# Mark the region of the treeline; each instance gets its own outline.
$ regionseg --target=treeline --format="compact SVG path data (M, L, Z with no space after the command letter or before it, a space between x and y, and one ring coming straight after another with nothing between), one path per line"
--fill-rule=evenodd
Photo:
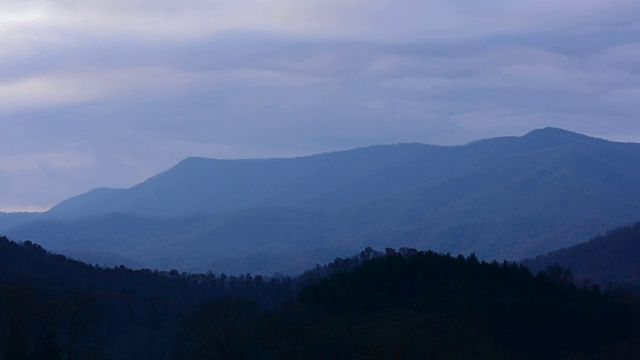
M63 359L166 359L173 348L172 340L180 325L180 321L205 301L226 296L241 297L266 309L294 299L298 291L295 279L283 276L266 278L258 275L227 276L223 274L190 274L173 271L132 270L124 267L106 268L90 265L48 252L38 245L30 242L16 243L0 236L0 359L56 359L55 353ZM69 336L69 327L74 327L77 335Z
M381 252L368 248L355 256L318 266L296 277L281 276L193 274L92 266L50 253L30 242L16 243L0 237L0 359L392 359L633 359L640 355L640 307L635 297L601 291L597 286L577 287L568 281L568 273L556 267L535 277L527 269L511 263L481 262L474 256L456 257L406 248Z
M359 257L337 261L329 265L319 266L297 277L278 275L267 277L259 275L194 274L175 271L132 270L122 266L110 268L87 264L47 251L37 244L27 241L20 244L0 236L0 360L19 359L167 359L175 349L175 337L180 327L181 321L197 310L201 304L215 299L230 298L241 299L262 311L279 308L284 304L293 304L301 288L333 273L354 268L360 261ZM69 327L78 334L71 337Z
M569 282L568 272L555 267L534 277L526 268L512 263L480 262L475 256L457 257L412 249L388 250L384 253L366 251L349 260L338 259L332 266L359 263L353 269L332 274L302 289L296 302L275 312L260 312L249 303L230 299L206 303L183 324L176 355L178 359L502 359L637 359L640 355L640 317L637 299L621 294L603 293L598 286L578 287Z
M371 358L446 359L538 359L579 358L608 359L638 356L640 348L630 350L629 344L637 341L639 335L637 305L625 305L611 294L604 295L597 286L579 288L567 281L566 273L555 269L533 276L527 269L511 263L481 262L474 256L454 257L428 252L390 253L386 256L369 261L352 272L330 277L302 290L299 301L309 304L318 321L326 324L325 334L328 339L337 325L348 326L340 336L341 341L355 346L334 350L345 359L368 353Z

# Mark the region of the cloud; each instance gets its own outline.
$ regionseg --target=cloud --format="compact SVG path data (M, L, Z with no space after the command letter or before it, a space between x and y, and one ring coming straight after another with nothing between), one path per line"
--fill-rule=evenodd
M10 82L0 83L0 112L26 108L75 104L112 98L126 98L133 94L149 95L150 94L161 95L169 91L178 91L188 84L198 80L197 74L191 74L175 70L149 67L149 68L109 69L90 69L85 71L78 69L72 72L57 72L40 74Z
M90 164L95 160L92 157L85 154L69 153L46 153L42 154L28 154L6 155L0 155L0 169L7 174L23 171L27 171L34 170L45 167L58 170L66 170L78 168Z
M640 79L640 3L628 0L501 0L485 3L468 0L445 1L389 0L199 0L180 2L165 0L145 1L7 0L0 3L0 132L5 140L0 146L0 176L10 180L11 196L0 202L1 206L49 206L62 199L97 186L129 186L170 166L182 158L193 155L226 158L289 156L375 144L414 141L441 144L458 144L484 137L521 134L540 126L558 126L595 136L640 141L640 124L637 120Z
M0 18L0 32L5 34L4 39L17 36L38 42L38 37L29 34L55 33L64 34L72 42L85 38L96 39L113 38L146 41L179 41L196 38L200 39L235 31L277 35L298 38L313 38L395 42L402 41L461 40L493 36L543 32L556 30L575 31L577 27L586 24L601 26L623 26L637 21L640 6L637 2L626 0L558 0L505 0L479 4L475 1L465 0L447 1L389 0L216 0L212 1L196 0L181 2L165 0L96 0L89 2L70 0L45 0L41 1L7 1L3 9L4 16Z
M2 202L0 202L0 211L44 211L60 199L75 191L78 183L65 181L69 176L77 176L83 173L95 165L95 159L86 154L72 153L23 153L0 156L0 179Z

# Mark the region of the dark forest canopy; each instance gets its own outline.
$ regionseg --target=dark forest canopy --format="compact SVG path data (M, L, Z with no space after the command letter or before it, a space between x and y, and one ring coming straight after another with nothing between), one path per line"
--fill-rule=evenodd
M602 291L596 286L577 288L558 272L544 272L535 277L527 269L513 263L481 262L473 255L465 258L406 248L381 252L368 248L354 256L316 267L297 277L247 275L239 276L182 273L95 267L50 253L33 243L15 243L0 237L0 350L5 359L326 359L402 359L425 358L452 359L631 359L640 354L639 304L636 298Z
M259 303L265 308L276 306L295 296L295 288L292 278L280 277L265 278L258 275L227 276L223 274L187 274L174 271L131 270L125 267L105 268L90 265L48 252L38 245L30 242L16 243L0 237L0 324L1 346L7 360L33 358L56 358L37 355L39 351L48 351L62 354L69 347L78 354L75 359L105 358L110 359L166 359L172 347L172 338L180 324L180 319L190 313L204 301L225 296L241 297L249 301ZM68 331L74 316L83 322L82 338L68 345ZM69 309L81 312L74 315Z

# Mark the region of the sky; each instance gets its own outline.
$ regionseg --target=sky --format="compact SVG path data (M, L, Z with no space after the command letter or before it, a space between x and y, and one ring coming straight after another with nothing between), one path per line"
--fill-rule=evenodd
M640 143L640 0L359 0L1 0L0 9L0 211L42 211L67 198L97 187L130 187L188 157L243 158L289 157L376 144L411 142L451 145L497 136L522 135L533 129L551 126L617 141Z

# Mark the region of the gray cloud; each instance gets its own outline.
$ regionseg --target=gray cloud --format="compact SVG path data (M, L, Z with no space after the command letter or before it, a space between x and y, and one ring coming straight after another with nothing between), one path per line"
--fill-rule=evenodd
M290 156L381 143L416 141L441 144L456 144L491 136L520 134L541 126L557 126L592 135L627 141L640 141L640 65L640 3L622 0L552 1L497 1L480 5L477 1L290 1L112 1L23 1L4 1L0 6L0 126L4 141L0 145L0 184L6 188L0 209L45 208L67 197L97 186L129 186L191 155L231 158Z

